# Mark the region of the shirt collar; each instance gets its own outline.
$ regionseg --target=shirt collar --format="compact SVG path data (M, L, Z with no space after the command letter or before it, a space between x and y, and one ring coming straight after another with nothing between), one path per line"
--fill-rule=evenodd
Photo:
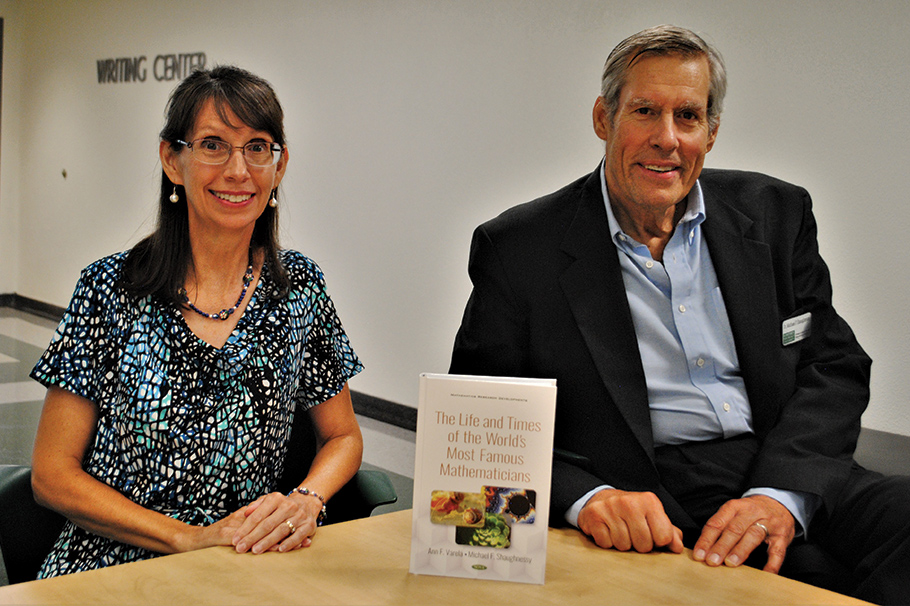
M697 180L687 197L687 208L679 223L680 227L684 225L690 230L701 224L706 219L706 214L704 200L700 182ZM613 212L609 199L604 169L605 159L601 162L599 170L602 193L607 214L609 227L612 239L618 245L626 239L632 239L623 233Z

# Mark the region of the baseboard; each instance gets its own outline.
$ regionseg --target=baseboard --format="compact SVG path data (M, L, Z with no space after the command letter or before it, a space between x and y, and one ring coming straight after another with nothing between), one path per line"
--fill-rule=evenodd
M417 419L417 409L352 390L352 402L355 413L411 431L416 431Z
M59 322L62 318L65 311L64 308L28 298L18 294L13 293L11 294L0 294L0 307L6 307L33 314L43 318Z

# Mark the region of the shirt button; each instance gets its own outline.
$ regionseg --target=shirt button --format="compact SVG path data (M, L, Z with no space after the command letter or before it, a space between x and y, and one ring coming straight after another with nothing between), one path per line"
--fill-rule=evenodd
M647 261L645 265L649 269L653 268L654 262L649 260L650 261Z
M685 305L680 304L678 308L679 312L684 313L685 313L686 309Z
M697 366L699 367L703 367L705 363L705 361L703 358L699 358L696 362Z
M726 402L723 403L723 408L725 412L729 412L731 408L730 404Z

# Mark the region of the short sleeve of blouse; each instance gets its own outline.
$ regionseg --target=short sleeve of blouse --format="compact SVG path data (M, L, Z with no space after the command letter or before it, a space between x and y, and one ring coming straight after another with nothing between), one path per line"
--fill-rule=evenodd
M286 251L285 264L293 289L302 301L307 301L309 310L312 314L304 346L304 357L303 376L295 400L298 408L307 409L328 399L340 392L346 382L362 370L363 366L353 349L339 319L334 305L327 291L324 275L317 264L298 253Z
M102 382L99 374L105 372L103 361L106 352L110 351L112 332L116 325L116 308L119 297L116 286L122 259L120 254L96 262L82 271L71 300L50 344L29 375L45 386L58 386L94 402L98 403L98 387Z

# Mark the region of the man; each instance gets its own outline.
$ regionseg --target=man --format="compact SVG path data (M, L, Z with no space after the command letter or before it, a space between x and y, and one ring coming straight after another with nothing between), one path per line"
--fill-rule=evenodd
M852 457L868 395L870 361L832 305L828 270L818 252L810 198L804 190L760 174L701 169L717 137L726 81L723 62L718 52L689 30L663 25L627 38L609 55L593 113L594 131L605 143L605 159L595 172L552 194L509 210L475 230L468 269L474 286L455 345L450 372L557 378L558 391L551 519L576 525L602 547L637 551L693 549L694 558L712 566L748 563L873 601L910 603L910 478L886 478L858 467Z

